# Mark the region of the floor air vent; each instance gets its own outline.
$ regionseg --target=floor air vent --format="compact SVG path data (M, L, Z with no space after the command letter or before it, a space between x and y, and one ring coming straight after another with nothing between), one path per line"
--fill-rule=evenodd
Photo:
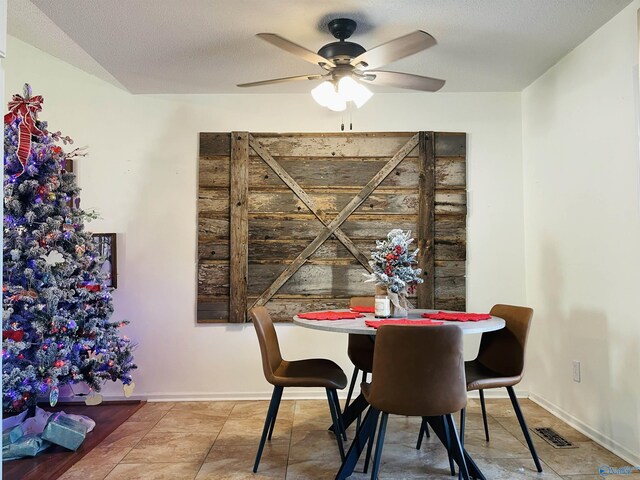
M578 447L563 437L557 432L553 428L547 427L539 427L537 428L531 429L539 436L555 448L578 448Z

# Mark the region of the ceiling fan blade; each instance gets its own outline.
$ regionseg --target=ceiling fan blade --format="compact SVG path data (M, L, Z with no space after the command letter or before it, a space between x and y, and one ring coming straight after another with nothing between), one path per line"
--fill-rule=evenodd
M278 35L271 33L258 33L256 36L273 45L297 56L311 63L319 65L324 68L326 66L331 67L335 67L335 65L332 61L321 56Z
M265 85L273 84L291 81L304 80L317 80L321 79L327 75L319 74L308 74L310 75L305 75L286 77L280 78L261 81L246 83L236 85L239 87L251 87Z
M428 77L404 73L385 71L367 71L361 79L374 85L383 86L387 86L422 91L435 92L444 86L445 82L444 80Z
M414 32L387 42L371 49L351 60L351 65L358 68L365 70L378 68L387 64L431 47L437 43L434 37L423 31L418 30Z

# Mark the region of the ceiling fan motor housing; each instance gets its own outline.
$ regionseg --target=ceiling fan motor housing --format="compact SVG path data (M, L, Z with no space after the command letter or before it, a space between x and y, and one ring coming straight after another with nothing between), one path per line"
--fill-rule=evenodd
M360 45L352 42L342 41L329 43L318 50L318 55L338 63L344 62L348 63L352 59L367 51Z

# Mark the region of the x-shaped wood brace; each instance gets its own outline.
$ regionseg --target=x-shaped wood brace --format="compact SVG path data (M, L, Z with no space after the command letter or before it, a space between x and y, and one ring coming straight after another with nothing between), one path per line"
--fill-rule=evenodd
M335 235L338 239L367 270L372 271L366 258L344 232L339 228L346 220L367 198L418 144L420 135L416 134L408 141L340 212L333 220L328 221L326 213L319 209L313 200L300 186L278 163L271 155L253 136L249 134L249 145L285 183L319 220L324 225L323 229L311 243L288 265L267 289L257 298L252 307L264 305L299 269L307 260L331 235Z

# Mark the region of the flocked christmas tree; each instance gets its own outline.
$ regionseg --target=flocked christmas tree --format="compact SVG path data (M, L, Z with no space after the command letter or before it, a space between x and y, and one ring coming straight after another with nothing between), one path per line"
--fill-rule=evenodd
M79 191L74 174L65 170L67 160L83 154L77 149L67 154L56 142L71 143L69 138L47 131L47 123L36 118L44 99L31 95L30 86L25 85L24 96L14 95L4 122L4 234L3 257L3 412L17 412L35 404L38 396L49 394L52 402L56 400L59 386L85 381L96 392L106 380L120 380L126 385L132 384L130 371L134 369L131 340L120 335L119 328L128 322L110 322L113 311L111 294L100 271L100 257L90 234L84 230L84 222L93 216L79 208Z

